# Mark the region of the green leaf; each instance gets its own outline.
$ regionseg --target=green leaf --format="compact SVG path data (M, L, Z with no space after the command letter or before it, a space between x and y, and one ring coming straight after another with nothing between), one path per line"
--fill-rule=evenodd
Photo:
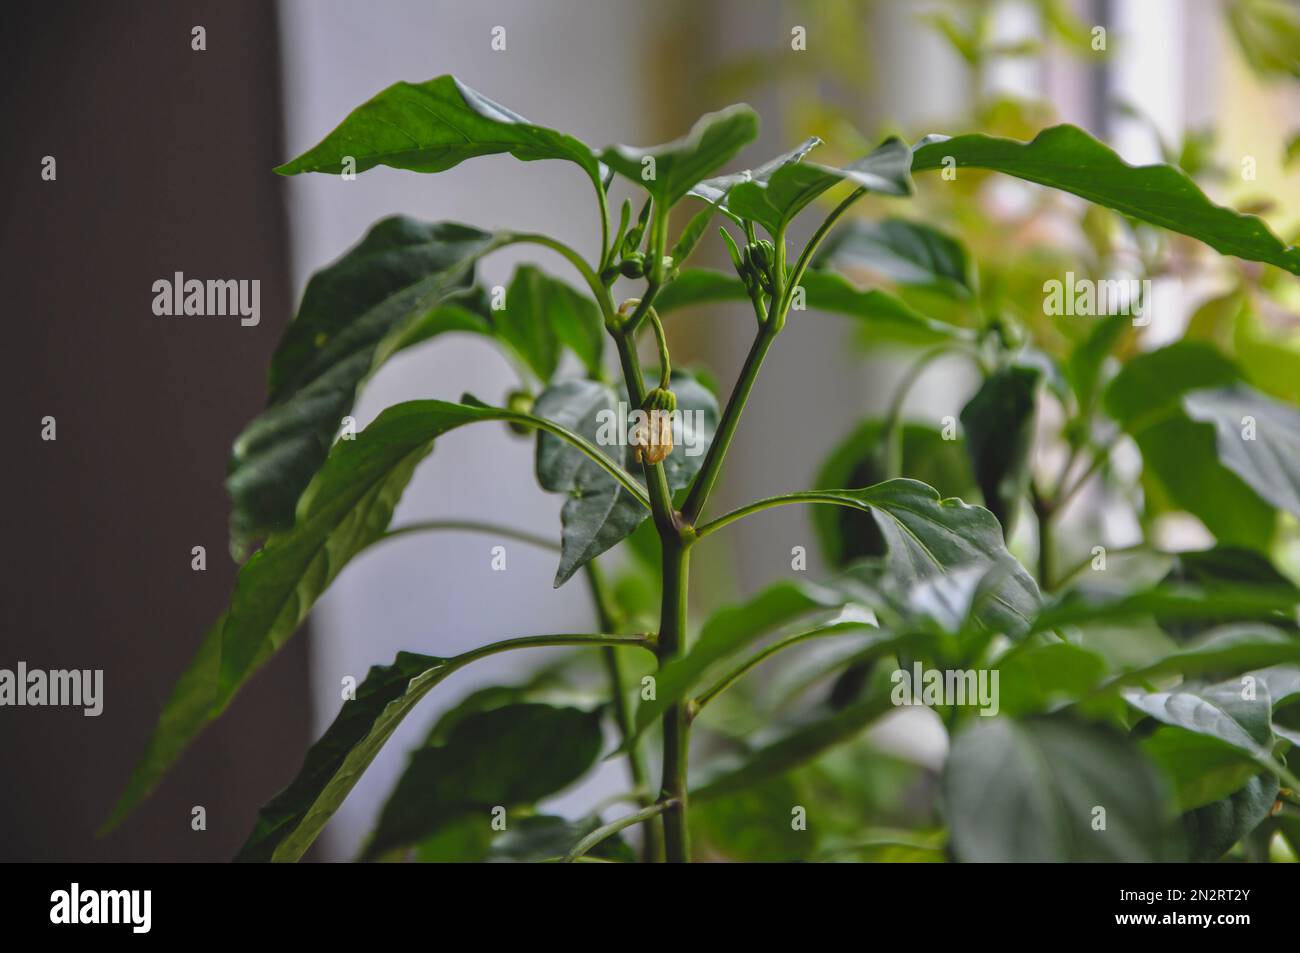
M1074 346L1065 365L1065 373L1077 399L1081 414L1085 416L1092 412L1101 382L1106 360L1128 328L1132 319L1129 315L1115 314L1101 317L1094 322L1083 339Z
M1213 204L1185 173L1166 165L1133 166L1124 162L1116 153L1075 126L1061 125L1042 131L1029 143L974 134L949 138L931 135L916 145L911 166L913 173L943 168L949 156L957 167L989 169L1068 192L1131 217L1199 239L1223 254L1271 264L1300 275L1300 249L1284 244L1261 219Z
M1300 78L1300 12L1294 4L1277 0L1231 0L1226 5L1228 21L1243 54L1243 58L1252 69L1264 76L1280 75Z
M936 488L941 496L967 496L976 488L962 440L944 440L939 430L920 424L904 422L901 426L901 471ZM878 419L869 419L860 423L827 457L814 479L814 489L873 485L888 479L883 452L884 422ZM832 566L842 567L862 557L884 555L885 544L875 520L870 514L842 507L811 507L810 514L825 557Z
M1294 587L1272 587L1248 585L1205 587L1176 582L1160 584L1120 596L1072 589L1044 607L1033 621L1031 632L1055 630L1065 626L1112 621L1148 616L1161 620L1260 619L1274 621L1280 613L1292 613L1300 595Z
M595 816L576 821L550 815L534 815L511 821L509 827L495 837L485 859L489 862L532 863L563 857L583 838L601 826L600 818ZM614 862L632 863L637 859L634 851L619 833L615 833L595 846L587 855ZM479 817L476 821L486 828L487 824Z
M1142 452L1145 473L1158 484L1175 504L1198 517L1221 543L1264 550L1272 539L1275 521L1274 511L1238 476L1220 462L1211 426L1192 421L1184 412L1180 399L1189 391L1226 385L1240 379L1236 367L1210 345L1193 341L1182 341L1132 359L1111 382L1102 396L1105 409L1135 439Z
M356 554L383 537L394 508L416 465L430 452L434 438L463 424L491 420L513 422L550 430L617 470L592 444L541 418L478 404L454 404L438 401L414 401L390 407L352 441L340 441L303 495L298 522L292 530L276 534L241 568L228 611L204 639L197 656L181 677L162 714L142 760L114 812L111 823L116 823L144 797L201 729L224 710L240 687L288 640L329 583ZM637 486L626 473L618 471L631 486Z
M1160 722L1215 739L1237 750L1260 766L1271 765L1274 736L1271 725L1271 700L1266 686L1257 691L1254 698L1245 698L1242 683L1236 679L1226 682L1202 686L1189 684L1170 691L1148 692L1129 688L1122 692L1124 699L1136 710Z
M459 667L452 660L401 652L391 666L373 666L351 700L345 701L333 723L308 751L302 768L292 783L259 811L255 827L236 859L240 861L297 861L312 843L404 717L434 687Z
M473 714L456 723L444 744L415 750L405 771L382 810L377 827L362 857L371 860L392 850L423 840L450 820L467 812L480 811L484 825L491 823L491 810L499 806L509 809L530 805L578 780L595 762L602 746L601 713L524 702Z
M212 703L216 696L220 669L221 639L225 618L224 614L207 631L194 658L178 680L164 706L157 725L144 754L137 764L110 815L98 831L101 836L116 828L134 808L150 794L158 782L187 746L212 717Z
M752 179L734 184L726 196L726 206L732 214L761 225L774 237L779 236L799 212L832 187L846 181L879 195L910 196L913 190L909 170L912 154L901 140L891 137L869 154L843 168L835 168L802 161L781 164L764 180Z
M518 355L542 383L547 383L556 375L565 347L577 355L587 373L598 376L601 372L604 324L596 304L587 296L529 264L516 269L506 295L505 308L491 312L492 332Z
M686 654L665 664L655 675L655 698L641 701L636 712L634 730L623 746L628 747L648 728L659 720L668 707L686 697L711 667L751 644L760 637L813 612L840 608L847 600L843 592L834 587L804 582L781 581L766 588L747 601L722 608L713 614L703 626L699 636ZM826 626L828 633L866 629L866 615L860 613L831 620Z
M645 148L616 145L606 148L600 158L613 170L645 188L662 208L670 208L695 185L730 160L758 134L759 123L757 114L747 105L738 104L700 118L685 137L661 145Z
M781 725L758 736L753 750L741 754L714 758L706 769L692 780L690 802L692 806L745 790L813 760L826 751L858 736L867 726L894 709L887 691L874 693L837 711L819 708L790 723Z
M842 271L864 270L902 285L936 289L961 300L970 297L974 292L970 262L964 246L950 235L924 223L897 218L877 220L855 219L841 226L826 239L811 264L814 269L833 268Z
M819 502L845 506L872 513L886 542L891 576L903 582L928 579L964 566L977 566L987 570L1002 568L1004 575L985 596L985 603L979 613L981 624L988 630L1014 636L1024 634L1038 609L1041 597L1036 582L1006 550L1000 526L989 511L954 498L943 499L933 487L914 480L896 479L859 490L820 490L772 498L765 505L781 502Z
M1006 718L979 719L955 738L942 781L945 810L951 830L951 850L962 862L1152 862L1172 859L1165 808L1166 798L1161 780L1137 748L1126 737L1054 716L1017 721ZM1105 829L1094 828L1097 807L1105 809Z
M1000 713L1007 716L1020 716L1032 713L1051 711L1062 703L1073 702L1090 694L1104 679L1109 669L1106 661L1099 653L1066 641L1032 646L1020 652L1015 652L997 664L1000 675L998 696Z
M843 277L832 272L809 270L804 275L801 282L807 310L841 314L858 319L862 324L865 335L874 345L890 343L918 346L974 340L974 335L967 329L928 318L892 294L878 289L860 290ZM657 312L663 315L680 308L720 302L746 302L749 298L740 279L719 272L702 269L687 269L659 293L655 303Z
M1011 365L1000 369L989 375L961 412L960 417L973 470L986 506L999 521L1007 538L1011 536L1019 506L1028 491L1040 372L1037 368Z
M1266 501L1296 517L1300 517L1300 411L1243 385L1230 388L1194 391L1185 395L1182 401L1185 411L1193 420L1214 425L1219 459Z
M806 139L794 149L782 154L755 168L708 179L699 182L690 189L688 194L708 202L718 207L735 220L740 220L726 209L725 198L733 187L743 182L751 181L766 183L777 170L787 165L800 162L815 148L822 144L822 140L814 136Z
M1270 775L1260 774L1250 779L1245 786L1226 798L1200 807L1184 815L1182 821L1189 845L1189 860L1196 862L1208 862L1217 860L1235 844L1254 830L1270 813L1277 798L1279 787L1278 779Z
M577 163L597 185L601 178L598 161L590 148L572 137L528 122L521 116L479 94L448 74L417 85L399 81L351 112L336 129L312 149L274 170L283 176L315 171L338 175L345 171L344 159L352 158L358 173L380 165L428 173L444 171L476 156L508 153L521 160L562 159Z
M1248 549L1229 546L1216 546L1206 550L1181 552L1175 556L1171 567L1165 578L1165 582L1190 584L1211 591L1247 587L1280 591L1295 589L1294 584L1277 570L1266 556ZM1203 617L1194 620L1161 620L1161 627L1176 638L1184 639L1217 625L1243 621L1242 617L1230 615ZM1270 619L1273 624L1295 627L1294 620Z
M423 223L399 216L378 222L358 245L333 264L312 275L299 308L271 362L269 407L249 424L234 443L227 486L232 498L232 550L241 555L252 540L292 526L299 497L324 460L363 383L385 360L404 347L443 332L489 333L486 304L470 288L475 260L495 246L497 239L488 233L453 223Z
M559 587L586 563L624 539L649 515L645 507L587 456L545 432L538 437L535 475L546 491L570 494L561 512L563 528L561 558L554 585ZM629 409L625 393L601 382L571 379L552 386L539 396L533 409L537 415L554 421L592 442L630 471L640 471L632 446L626 445ZM674 430L675 447L663 464L671 490L685 488L699 470L716 428L719 414L714 396L686 372L674 372L672 382L682 425Z
M1143 751L1169 781L1173 789L1178 811L1187 812L1229 797L1260 771L1259 766L1235 748L1211 736L1172 726L1162 726L1141 741Z
M691 809L691 825L711 848L730 860L749 863L787 863L808 860L815 851L818 841L816 819L803 831L792 825L792 809L805 803L796 784L789 777L775 777L746 790L734 793L727 797L709 800Z

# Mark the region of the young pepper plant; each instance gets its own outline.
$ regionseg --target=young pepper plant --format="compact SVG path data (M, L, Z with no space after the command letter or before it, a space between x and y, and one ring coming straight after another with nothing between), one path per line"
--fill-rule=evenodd
M971 331L928 317L881 288L862 290L828 268L818 253L845 211L867 193L903 199L913 193L913 173L968 167L993 170L1055 188L1203 241L1222 252L1300 273L1300 251L1285 246L1256 219L1217 206L1173 168L1133 168L1077 128L1056 126L1027 143L978 136L930 137L912 148L895 138L843 168L813 162L816 139L744 173L719 174L758 133L758 117L745 105L703 116L685 137L647 150L617 145L598 150L529 121L446 75L422 84L397 83L356 109L323 142L277 170L280 174L362 172L379 165L433 174L483 154L572 162L592 183L602 239L591 258L548 235L388 218L311 281L271 363L269 405L235 441L230 473L232 551L244 561L230 604L179 681L108 825L116 824L144 798L194 737L290 637L333 578L362 550L413 531L478 528L539 545L555 545L508 529L452 521L389 527L394 509L414 471L444 433L488 420L536 433L536 476L543 490L564 494L557 587L581 570L594 596L601 632L514 636L453 657L408 653L372 669L285 790L264 807L239 859L298 860L399 724L442 680L482 657L536 647L600 648L609 682L604 694L629 764L633 810L612 821L535 816L532 806L586 774L601 753L604 707L548 703L535 684L472 694L435 724L386 803L362 856L375 859L414 849L427 858L633 859L621 831L644 824L642 858L690 861L692 809L759 789L856 735L892 707L870 667L882 658L948 666L996 665L1008 680L1009 714L958 733L944 780L948 833L939 839L956 859L1025 858L1044 845L1065 856L1148 859L1168 854L1160 778L1115 711L1117 698L1178 727L1160 698L1131 693L1162 678L1222 674L1298 661L1295 631L1267 625L1218 633L1134 671L1096 670L1095 659L1056 634L1089 619L1148 614L1171 618L1281 618L1298 600L1286 580L1247 589L1158 588L1116 600L1044 600L1038 581L1007 551L1002 527L1024 482L1008 477L1007 462L1023 456L1023 427L1015 423L1011 452L995 433L1034 401L1035 375L1003 364L963 418L971 434L985 434L978 467L986 510L904 477L892 429L871 436L893 462L883 483L784 493L717 515L707 510L766 356L804 311L846 314L878 337L942 347L977 347ZM787 581L708 618L693 643L689 636L690 559L697 543L741 519L793 502L839 508L871 519L882 548L819 585ZM687 777L692 724L710 704L774 656L814 640L838 640L851 651L829 674L862 678L779 734ZM451 332L477 334L496 343L522 376L503 408L473 398L417 400L388 408L360 433L335 439L362 386L394 353ZM697 377L674 368L661 316L680 307L723 301L748 302L757 323L742 368L722 407ZM1017 818L982 816L988 800L962 797L990 783L989 766L1029 751L1078 766L1078 778L1011 773L993 780L1041 806L1028 831L990 843L987 832L1015 830ZM595 560L622 542L657 553L655 623L640 631L612 593ZM581 279L581 292L529 265L518 269L498 311L474 277L477 261L498 249L523 243L551 250ZM1289 735L1268 719L1237 751L1233 780L1268 776L1254 803L1295 781L1280 755ZM1134 835L1119 846L1084 843L1089 817L1070 813L1082 791L1104 800ZM687 266L717 220L735 275ZM790 224L834 188L845 193L801 247L791 247ZM1232 416L1242 394L1189 394L1186 412L1199 420ZM625 649L652 654L651 691L631 688ZM642 194L610 215L610 193L619 177ZM647 731L662 735L659 770L645 762ZM504 808L519 819L495 837L488 821ZM624 402L635 410L612 431L601 425ZM619 277L642 282L635 297L615 297ZM643 367L639 344L653 337L658 365ZM966 726L963 712L939 705L952 732ZM689 205L689 216L671 244L673 212ZM1225 445L1225 465L1258 466ZM616 385L605 363L606 338L616 354ZM1181 689L1208 700L1214 692L1186 680ZM1071 712L1057 710L1061 686L1071 691Z

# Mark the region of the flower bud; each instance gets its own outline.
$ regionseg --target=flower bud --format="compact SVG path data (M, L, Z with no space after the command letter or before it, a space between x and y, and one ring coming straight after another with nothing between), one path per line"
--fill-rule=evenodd
M644 264L644 256L640 253L636 253L624 258L620 264L620 271L623 276L630 279L635 279L643 276L645 271Z
M513 413L531 414L534 406L534 396L526 390L514 390L507 395L506 408ZM513 432L522 436L526 436L531 432L532 428L522 423L509 420L508 425Z
M636 461L653 465L662 462L671 454L673 447L673 414L676 409L676 399L673 391L662 388L654 388L647 396L642 406L640 418L631 430L629 441L635 449Z

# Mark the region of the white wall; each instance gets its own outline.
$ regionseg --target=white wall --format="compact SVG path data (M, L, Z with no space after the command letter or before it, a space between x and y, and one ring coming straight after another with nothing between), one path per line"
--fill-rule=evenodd
M603 2L500 0L471 3L388 0L382 4L313 0L282 0L287 158L315 144L358 104L396 80L422 81L447 72L532 119L601 146L609 139L642 143L638 52L653 5L622 0ZM508 544L506 573L491 572L489 549L499 541L482 536L423 534L384 544L347 567L313 615L313 678L318 732L336 716L343 676L362 677L370 664L387 663L402 649L447 656L507 636L593 629L594 621L581 577L553 592L555 554ZM325 175L299 176L288 183L295 281L300 290L311 272L338 257L378 218L398 212L429 220L457 220L488 228L545 229L590 255L600 238L591 185L577 168L561 162L521 163L509 157L487 157L434 177L378 168L347 182ZM411 483L393 523L436 517L489 519L558 538L560 500L536 489L530 444L488 424L444 437ZM450 338L395 359L365 389L357 417L362 426L392 402L415 398L457 399L465 390L497 403L514 383L510 368L484 343ZM537 663L537 656L488 659L449 679L396 735L342 807L322 842L330 859L351 857L400 770L407 752L440 710L475 688ZM563 261L546 252L505 250L485 262L481 273L490 284L505 284L516 261L535 259L577 285ZM603 764L594 788L609 790L624 782L620 764ZM507 51L490 50L490 30L506 26ZM591 787L567 797L590 800Z

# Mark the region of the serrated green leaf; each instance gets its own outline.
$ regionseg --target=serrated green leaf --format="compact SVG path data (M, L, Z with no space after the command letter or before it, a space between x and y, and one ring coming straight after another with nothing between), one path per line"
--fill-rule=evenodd
M1162 781L1135 745L1110 731L1053 716L1020 721L1006 718L978 719L955 738L943 775L943 799L951 833L951 850L963 862L1151 862L1173 859ZM1105 811L1105 827L1094 826L1098 806Z
M615 171L646 189L661 207L671 207L695 185L727 162L758 135L759 117L748 105L738 104L700 118L686 135L671 142L647 148L613 145L603 151L600 158Z
M928 136L916 145L911 166L913 173L943 168L949 156L958 168L990 169L1068 192L1131 217L1199 239L1222 254L1271 264L1300 275L1300 249L1284 244L1259 218L1213 204L1184 172L1167 165L1132 166L1124 162L1114 151L1075 126L1061 125L1044 130L1028 143L976 134L954 137Z
M491 824L491 811L497 807L513 808L530 805L578 780L596 761L603 741L600 712L523 702L473 714L456 723L444 744L417 749L387 801L363 857L370 859L427 838L449 820L468 812L481 811L483 825Z
M448 74L419 84L400 82L392 85L350 113L336 129L312 149L274 170L283 176L307 172L344 173L344 159L354 159L357 174L379 165L428 173L440 172L476 156L508 153L521 160L562 159L577 163L596 184L601 180L598 161L590 148L572 137L531 123L512 111L484 97Z

